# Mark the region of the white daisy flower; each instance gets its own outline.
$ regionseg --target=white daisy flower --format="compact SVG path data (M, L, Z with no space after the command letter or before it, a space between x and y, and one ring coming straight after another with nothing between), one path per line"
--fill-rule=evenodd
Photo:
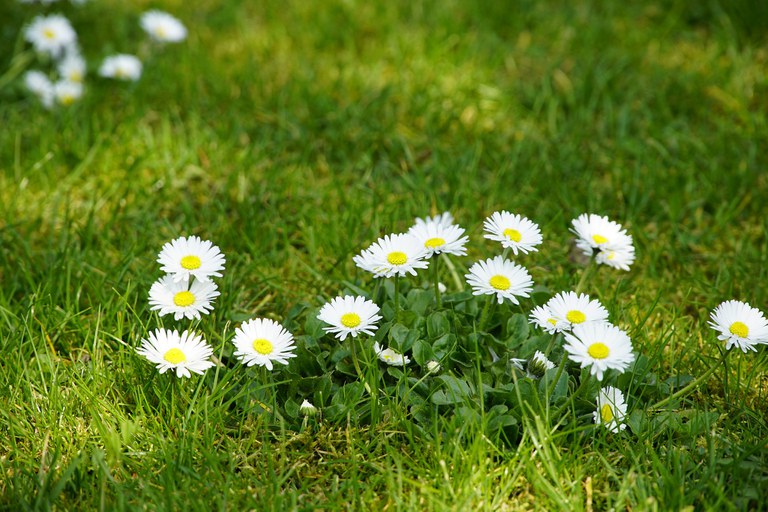
M68 52L64 58L58 63L58 70L63 80L74 83L82 83L86 72L86 62L80 54L76 52Z
M543 239L538 225L526 218L516 214L514 215L506 211L503 211L494 213L484 221L484 228L487 233L483 236L488 239L501 242L503 247L511 249L516 256L518 251L524 254L539 250L535 247L541 244Z
M99 75L103 77L126 81L136 81L141 77L142 71L142 63L138 58L132 55L124 54L117 54L105 58L99 69Z
M439 373L442 368L438 361L434 360L431 360L426 363L426 368L428 373L432 374Z
M570 330L576 325L595 322L607 322L608 318L608 312L597 299L591 300L588 295L584 294L577 295L575 292L561 292L550 299L545 305L554 319L558 322L554 329L558 331Z
M383 317L378 315L379 308L375 303L360 296L345 296L335 298L321 308L317 318L331 326L323 328L326 332L334 333L337 338L342 341L349 335L356 337L360 332L372 336L378 327L375 323Z
M596 401L596 409L593 413L595 423L603 426L612 432L616 433L626 428L626 424L623 423L627 412L627 405L623 393L618 389L611 386L608 386L599 390Z
M573 361L580 364L582 369L591 366L590 373L596 376L598 380L602 380L604 372L611 368L622 372L627 369L635 357L632 351L632 345L629 336L619 328L608 323L601 323L593 322L575 325L572 333L564 333L566 342L563 347L569 354L569 358Z
M191 277L204 282L209 281L212 276L220 277L226 261L224 256L217 247L209 241L204 241L196 236L178 238L164 245L156 260L162 265L161 270L173 276L174 281L188 281Z
M305 399L299 407L300 413L305 416L312 416L316 415L318 411L316 407L312 403Z
M258 365L264 366L271 371L274 363L288 364L288 359L297 356L293 352L296 348L293 337L281 324L269 319L258 318L249 320L236 329L233 341L236 348L234 355L244 364L248 366Z
M631 237L621 225L608 219L608 217L585 213L580 215L577 219L572 220L572 227L570 230L577 236L576 243L577 247L582 250L585 255L591 256L595 249L600 250L610 247L621 247L631 242Z
M737 345L745 354L748 350L756 351L756 344L768 344L768 321L760 310L752 307L747 303L734 300L730 300L720 304L710 314L711 320L709 324L713 329L719 332L718 340L726 340L726 351Z
M159 310L159 316L173 313L175 321L185 317L189 319L200 319L201 315L210 313L213 309L212 301L220 294L215 283L210 281L206 282L194 280L190 286L187 282L175 282L172 276L166 275L153 284L149 293L150 310Z
M538 306L531 311L529 318L529 323L537 325L548 333L553 334L557 332L560 332L565 328L569 327L569 325L561 320L555 318L549 308L545 305L543 306Z
M374 274L374 277L392 277L396 275L403 276L409 273L416 276L416 269L427 268L430 263L425 259L428 249L413 236L409 234L394 234L384 236L359 255L355 256L353 260L358 267Z
M77 36L69 21L63 15L50 15L48 16L39 16L35 17L25 30L25 39L32 44L37 52L45 53L50 55L54 58L58 58L65 50L74 46L77 40Z
M209 360L213 352L212 348L198 335L185 330L180 336L177 330L171 331L160 328L149 334L149 339L142 339L142 345L136 350L139 354L144 356L150 361L157 364L157 368L161 374L170 369L176 370L177 377L190 377L192 372L200 374L215 364Z
M143 30L154 40L160 42L178 42L184 40L187 35L187 30L183 24L176 18L168 13L156 10L145 12L141 17L140 24Z
M376 341L373 348L379 359L391 366L403 366L410 363L409 357L398 352L390 348L384 349Z
M477 262L469 268L469 273L464 276L473 289L473 295L496 295L499 305L506 298L515 304L519 303L517 297L528 297L533 285L532 278L525 268L497 255L495 258Z
M633 245L631 236L627 236L623 244L619 243L603 248L597 253L596 258L597 263L605 265L622 270L629 271L635 259L635 249Z
M54 89L52 83L44 72L34 70L25 73L24 78L25 85L29 91L36 95L43 105L47 108L52 107L54 102Z
M443 214L432 218L428 217L424 219L419 218L415 219L415 224L409 229L408 233L416 238L427 250L427 258L435 254L445 253L459 256L467 254L464 246L469 240L467 236L462 236L464 233L464 229L457 225L451 224L446 224L446 220L452 221L452 217L448 211Z
M69 106L81 98L83 94L83 85L80 83L65 81L59 81L53 85L53 94L57 103L65 106Z

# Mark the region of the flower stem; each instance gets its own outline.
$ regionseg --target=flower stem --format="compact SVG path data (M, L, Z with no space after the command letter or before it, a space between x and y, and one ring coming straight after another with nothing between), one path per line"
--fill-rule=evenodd
M441 309L441 295L439 287L439 270L440 255L435 255L433 258L432 273L434 290L436 301L436 305L437 309Z
M697 387L714 373L725 361L729 352L727 350L723 352L722 356L718 362L709 368L706 372L690 383L681 389L664 399L649 407L649 410L656 410L665 406L669 403L679 398L684 396Z
M564 370L567 360L568 354L569 353L565 352L558 367L557 374L556 372L555 377L547 390L546 398L549 403L549 398L552 394Z
M398 323L399 319L399 311L400 289L400 276L395 274L394 279L394 323Z
M587 277L591 274L592 269L595 265L594 260L591 259L587 266L583 270L579 281L576 287L575 292L578 296L582 292L585 286L587 281Z
M478 330L481 332L484 332L485 327L488 320L489 320L490 314L491 309L496 299L495 295L490 295L488 301L485 306L481 314Z

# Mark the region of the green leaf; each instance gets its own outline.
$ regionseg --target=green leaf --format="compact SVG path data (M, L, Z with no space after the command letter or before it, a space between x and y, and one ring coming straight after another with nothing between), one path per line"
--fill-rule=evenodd
M522 314L518 313L513 315L508 319L506 328L507 336L507 347L511 349L519 346L529 337L529 324L527 318Z
M473 388L467 381L448 375L441 375L435 379L440 381L444 384L444 389L437 390L430 398L433 403L440 405L447 405L465 402L474 392Z
M413 345L412 350L415 361L421 366L425 366L427 362L438 359L435 354L432 347L426 341L422 340L416 340Z
M429 339L435 339L450 333L450 323L444 313L439 311L431 314L427 319L427 332Z
M419 289L415 288L410 291L407 296L408 309L418 315L423 316L434 299L434 292L431 290Z

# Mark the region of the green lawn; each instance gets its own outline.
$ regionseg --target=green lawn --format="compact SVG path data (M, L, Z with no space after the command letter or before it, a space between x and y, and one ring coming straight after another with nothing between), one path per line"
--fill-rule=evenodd
M768 9L755 2L660 0L655 2L458 0L396 1L92 0L79 8L64 1L45 7L7 1L0 6L0 90L0 509L14 510L594 510L759 510L768 499L767 354L732 351L721 365L722 344L707 324L711 309L734 298L764 310L768 305L768 156ZM531 299L493 309L487 336L460 319L477 318L485 302L462 294L446 265L440 277L449 287L443 308L419 303L429 292L430 272L403 281L404 332L421 332L427 341L455 328L456 350L439 378L423 374L417 363L399 374L362 352L365 378L382 386L365 392L342 345L322 332L314 315L327 300L345 292L368 294L392 313L394 289L354 266L352 258L382 235L407 230L415 218L450 211L469 236L468 255L451 259L459 279L473 262L500 252L483 234L483 219L499 209L519 213L539 224L545 239L539 251L515 260L529 269L537 288ZM585 212L609 216L633 234L638 257L629 272L599 267L583 290L601 300L645 362L615 381L627 389L634 423L619 435L593 425L584 396L561 407L526 398L511 369L487 360L483 339L515 350L538 332L515 322L557 291L575 289L583 271L571 257L570 220ZM8 71L12 62L38 68L19 28L41 12L63 12L75 27L89 67L84 98L68 107L45 110ZM161 273L156 258L164 242L194 234L219 246L228 260L213 313L196 322L174 321L149 311L148 290ZM214 348L219 366L188 380L160 373L135 351L150 330L162 326L201 331ZM270 374L235 362L230 342L236 325L255 316L281 321L297 338L297 358ZM190 31L187 41L163 47L148 44L138 25L138 16L148 8L161 8L179 17ZM141 54L145 63L141 81L125 84L96 76L102 57L118 52ZM654 404L714 367L697 389L654 408ZM310 398L323 414L305 420L296 409L303 398ZM460 377L469 389L456 401L446 394Z

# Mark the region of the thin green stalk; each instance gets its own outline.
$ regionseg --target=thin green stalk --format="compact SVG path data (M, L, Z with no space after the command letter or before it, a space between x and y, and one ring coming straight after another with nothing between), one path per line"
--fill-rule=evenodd
M587 277L590 275L592 270L595 265L594 259L591 259L587 266L583 270L579 281L576 287L575 292L577 295L582 293L587 281Z
M488 320L490 316L490 312L494 303L497 301L495 295L490 295L488 300L481 314L480 320L479 322L478 331L484 332L485 327Z
M719 368L726 362L729 351L724 351L723 354L717 363L710 367L706 372L690 383L681 389L664 399L649 407L649 410L657 410L677 399L684 396L697 387L708 378Z
M396 274L394 277L394 323L398 323L399 319L399 310L400 288L400 276Z
M436 254L433 258L432 265L432 274L434 290L436 301L436 305L437 309L441 309L441 295L439 287L439 269L440 255Z
M550 385L547 391L546 398L549 403L549 398L553 392L564 370L567 361L568 353L564 353L558 368L557 372L553 381Z

